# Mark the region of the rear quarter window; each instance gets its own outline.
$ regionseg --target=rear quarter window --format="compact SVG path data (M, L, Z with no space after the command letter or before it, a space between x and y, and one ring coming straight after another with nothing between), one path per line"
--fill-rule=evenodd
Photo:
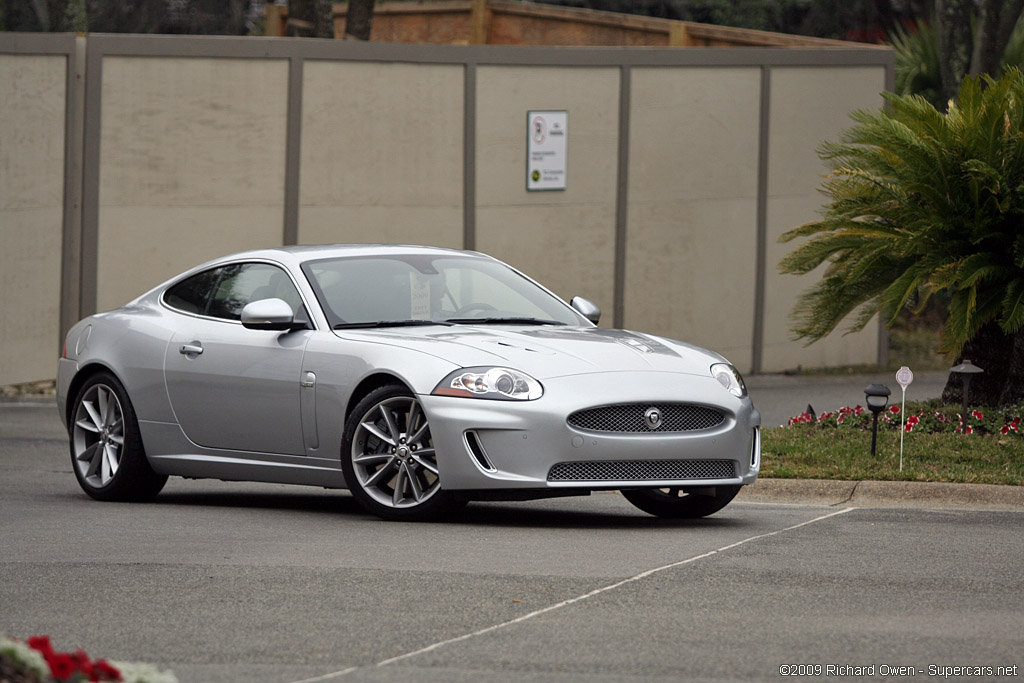
M206 310L208 300L219 278L219 269L212 269L190 277L168 288L164 295L164 301L168 306L187 313L204 314Z

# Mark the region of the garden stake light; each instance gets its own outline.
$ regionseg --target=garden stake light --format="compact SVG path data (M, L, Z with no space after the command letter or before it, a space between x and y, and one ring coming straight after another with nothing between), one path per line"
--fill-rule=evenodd
M878 384L873 384L866 387L865 392L867 406L873 414L873 423L871 452L872 456L876 456L877 425L879 413L884 410L888 402L888 398L891 394L890 390L887 386Z
M902 472L903 466L903 451L904 433L906 429L905 401L906 389L912 382L914 377L913 373L908 366L901 366L896 375L897 382L901 387L902 392L900 446L900 472Z
M952 367L950 372L959 374L963 383L962 402L962 416L963 434L967 435L968 398L969 384L974 374L984 373L983 369L974 365L967 359L963 359L962 364Z

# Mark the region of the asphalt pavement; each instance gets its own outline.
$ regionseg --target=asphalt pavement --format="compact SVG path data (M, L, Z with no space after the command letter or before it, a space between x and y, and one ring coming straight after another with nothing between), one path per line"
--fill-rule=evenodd
M1020 570L1024 540L1024 506L1001 510L941 496L918 500L913 507L880 498L867 507L856 502L856 483L808 483L801 492L774 491L759 499L745 497L704 521L667 521L645 516L616 494L524 503L471 504L454 522L439 524L386 523L362 513L347 493L299 487L174 479L152 504L98 504L81 493L71 471L65 435L51 405L0 404L0 616L0 632L15 636L49 633L59 648L83 648L96 656L150 662L175 672L182 683L337 681L582 681L777 680L785 675L849 681L897 678L962 679L950 667L976 666L974 680L1014 680L1024 664L1024 575Z

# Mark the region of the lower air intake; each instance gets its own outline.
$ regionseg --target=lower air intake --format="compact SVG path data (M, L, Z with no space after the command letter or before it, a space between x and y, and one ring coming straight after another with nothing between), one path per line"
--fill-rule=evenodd
M736 461L730 460L645 460L643 461L585 461L556 463L549 471L547 480L551 482L635 481L653 481L715 479L728 479L737 477Z

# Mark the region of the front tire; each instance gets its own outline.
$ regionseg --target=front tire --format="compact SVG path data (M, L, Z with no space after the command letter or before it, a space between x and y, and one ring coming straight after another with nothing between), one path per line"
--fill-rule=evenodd
M459 507L452 494L441 488L436 455L430 433L430 425L419 401L405 386L390 384L374 390L359 402L347 420L342 442L342 469L351 493L365 510L384 519L406 521L426 521L443 517Z
M705 517L721 510L738 494L741 485L704 487L621 490L622 494L628 501L641 510L655 516L674 519L689 519Z
M80 389L75 399L69 427L71 458L75 475L82 489L94 499L106 501L142 501L151 499L157 495L166 483L168 476L155 474L146 458L134 409L123 386L114 376L106 372L100 372L89 378Z

